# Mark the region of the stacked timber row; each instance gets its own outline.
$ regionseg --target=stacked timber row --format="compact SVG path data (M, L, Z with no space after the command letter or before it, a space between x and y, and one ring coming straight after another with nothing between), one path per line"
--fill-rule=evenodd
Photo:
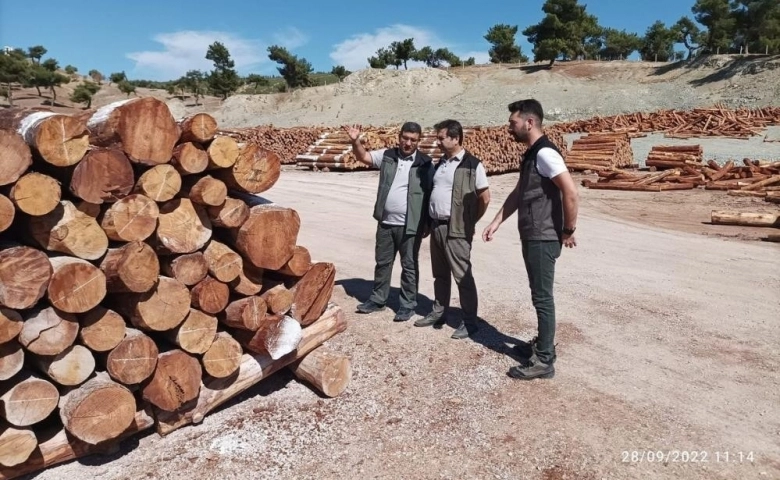
M323 127L301 127L279 128L267 125L246 129L222 129L220 133L234 138L243 143L252 143L265 150L269 150L278 156L282 164L296 164L298 155L305 146L316 142L327 129Z
M296 211L254 196L271 188L280 176L279 156L250 143L241 148L232 137L216 136L216 121L202 113L176 123L166 105L152 97L117 102L80 117L12 109L0 113L0 324L0 478L10 478L101 449L111 442L155 425L162 435L189 422L198 422L216 406L286 365L326 394L338 394L350 379L349 361L343 355L316 347L345 328L342 312L330 302L336 269L332 263L312 261L307 248L296 243L301 222ZM48 429L61 429L52 437Z
M571 149L565 159L568 168L573 171L605 171L617 168L624 168L633 166L633 153L629 136L625 133L600 132L588 134L573 141Z
M687 166L698 167L703 165L703 151L701 145L683 145L677 146L657 145L652 147L645 162L648 167L654 167L658 170L662 170L672 168L684 168Z

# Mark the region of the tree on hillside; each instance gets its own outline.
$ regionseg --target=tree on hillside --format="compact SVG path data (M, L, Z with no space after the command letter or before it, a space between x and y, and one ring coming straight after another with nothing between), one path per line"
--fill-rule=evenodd
M200 70L190 70L177 82L187 90L192 93L195 98L195 106L199 105L199 98L204 98L206 87L205 81L206 77Z
M136 89L135 85L134 85L130 83L126 80L122 80L117 83L117 85L118 89L123 93L125 93L129 99L129 97L131 93L135 93Z
M221 96L223 100L236 91L240 85L240 79L235 69L235 64L230 55L229 51L222 43L217 41L209 46L205 58L212 61L214 65L214 69L208 75L207 82L211 91L215 94Z
M100 86L96 83L85 81L77 86L70 96L70 100L75 103L86 103L86 109L90 109L93 96L96 92L100 90Z
M522 32L534 46L533 51L535 61L549 60L551 67L557 58L571 59L581 56L586 57L587 50L586 45L594 43L593 39L601 36L602 31L595 16L587 13L585 5L580 5L577 0L546 0L542 8L545 16L538 24L530 26Z
M269 85L270 83L267 77L262 76L258 74L249 74L245 79L245 83L253 85L255 90L259 89L260 87Z
M728 52L730 46L733 40L736 29L736 20L731 11L730 0L697 0L692 9L695 20L707 29L703 39L703 50L709 53L713 53Z
M109 79L109 86L113 83L118 84L122 82L128 80L124 71L121 72L115 72L110 74Z
M96 84L101 85L104 78L103 74L97 70L93 69L88 72L88 75Z
M732 15L735 19L737 36L736 47L744 47L744 53L775 53L780 52L780 2L776 0L734 0L732 4Z
M642 59L646 61L657 61L666 62L673 58L674 54L674 45L678 37L677 33L666 27L662 21L657 21L648 28L643 39L643 44L639 51Z
M64 69L67 74L71 75L75 74L78 70L75 66L69 65L67 65Z
M404 66L405 70L407 69L407 61L412 60L414 56L416 49L414 45L414 38L408 38L401 41L395 41L390 44L389 48L393 53L396 59Z
M490 61L493 63L519 63L528 61L528 57L523 54L520 46L516 44L516 35L518 30L518 26L512 26L505 24L496 24L489 29L487 33L483 38L489 42L492 46L489 50Z
M412 59L416 61L425 63L429 67L435 68L440 66L440 59L436 58L434 51L430 46L425 46L421 48L416 50Z
M611 59L624 59L628 57L634 52L640 49L642 45L642 39L635 33L630 33L625 30L619 30L612 28L605 28L603 35L603 45L599 53L602 58Z
M367 59L370 66L372 68L384 69L391 65L395 65L397 69L401 63L397 60L393 51L384 47L377 50L376 55Z
M670 29L676 34L676 42L683 43L688 51L688 60L692 59L695 52L702 48L703 39L703 35L699 27L688 16L682 16Z
M28 81L31 74L31 66L25 52L19 49L16 49L9 52L0 52L0 85L4 86L7 94L6 97L8 99L9 105L13 106L13 83L23 84Z
M311 63L290 53L285 48L276 45L268 46L269 58L282 66L276 68L285 81L287 87L291 88L308 87L312 85L310 75L313 71Z
M333 67L330 73L338 77L340 82L341 81L347 76L351 74L352 72L348 70L342 65L338 65Z
M34 63L40 64L41 57L47 53L47 49L40 45L36 45L28 48L27 56L32 59Z

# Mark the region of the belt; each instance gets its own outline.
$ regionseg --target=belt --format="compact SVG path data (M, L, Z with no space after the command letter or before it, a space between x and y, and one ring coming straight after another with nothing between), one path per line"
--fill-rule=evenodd
M448 224L450 219L448 218L444 219L432 219L432 223L436 224L437 225Z

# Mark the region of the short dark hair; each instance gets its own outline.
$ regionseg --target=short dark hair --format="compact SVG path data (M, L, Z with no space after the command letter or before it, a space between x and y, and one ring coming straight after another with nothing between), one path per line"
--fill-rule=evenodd
M447 119L438 123L434 125L434 128L437 133L441 130L446 130L446 133L449 138L457 138L461 146L463 142L463 128L460 122L456 120L451 119Z
M422 134L422 128L418 123L414 122L405 122L402 126L400 131L399 136L405 133L415 133L421 136Z
M534 99L525 99L510 103L508 106L508 110L512 113L529 114L537 117L541 123L544 118L543 108L540 102Z

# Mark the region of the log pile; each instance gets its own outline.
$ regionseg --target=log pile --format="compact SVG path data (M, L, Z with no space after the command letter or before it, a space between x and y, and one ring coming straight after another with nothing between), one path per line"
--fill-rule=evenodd
M573 141L572 146L565 159L568 169L574 171L605 171L617 168L629 167L633 165L633 152L628 134L622 133L600 132L588 134Z
M0 478L11 478L90 453L104 451L122 438L155 426L161 435L201 418L220 404L283 367L289 367L302 380L332 396L344 390L351 373L348 357L318 347L346 327L342 311L330 302L336 273L333 263L313 261L306 247L297 243L300 221L297 212L255 196L273 187L280 174L279 156L254 144L239 145L232 137L217 135L216 121L207 114L197 114L177 123L164 103L151 97L114 103L79 117L7 108L0 116L0 320Z
M305 146L315 143L328 130L324 127L301 127L279 128L269 125L265 125L256 127L243 129L221 129L220 133L231 137L242 143L252 143L263 149L271 151L278 155L282 164L296 164L297 157Z
M658 170L662 170L670 168L685 168L686 166L697 167L702 166L703 156L703 150L701 145L681 145L677 146L663 145L655 145L651 149L645 162L646 166L650 167L654 167Z

